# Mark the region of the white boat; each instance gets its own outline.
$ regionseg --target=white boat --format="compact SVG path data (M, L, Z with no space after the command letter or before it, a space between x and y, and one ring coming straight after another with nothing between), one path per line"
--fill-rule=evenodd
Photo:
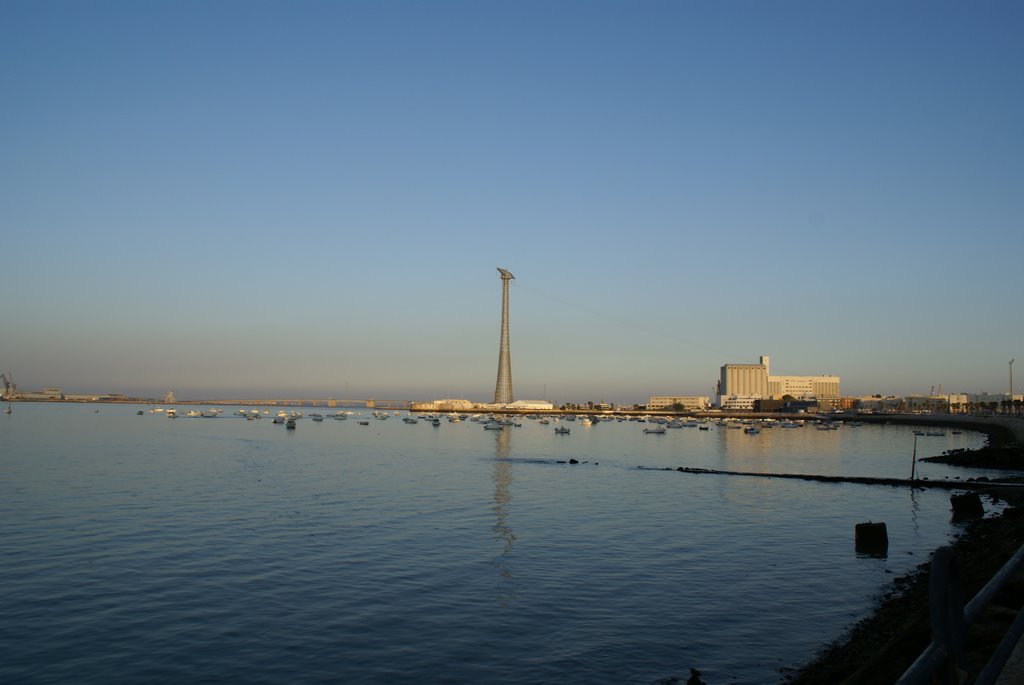
M167 410L166 415L167 417L171 418L175 418L177 417L177 413L176 409L172 408Z
M646 434L666 434L666 428L662 425L658 424L650 428L646 428L642 431Z
M203 416L203 413L197 410L190 410L185 413L186 417L194 418Z

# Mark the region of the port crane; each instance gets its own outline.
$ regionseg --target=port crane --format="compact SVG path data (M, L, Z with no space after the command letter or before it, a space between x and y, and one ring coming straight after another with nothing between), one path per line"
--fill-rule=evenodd
M13 380L13 376L9 371L7 375L0 374L0 379L2 379L4 386L4 393L3 397L6 399L11 399L14 395L16 393L17 387Z

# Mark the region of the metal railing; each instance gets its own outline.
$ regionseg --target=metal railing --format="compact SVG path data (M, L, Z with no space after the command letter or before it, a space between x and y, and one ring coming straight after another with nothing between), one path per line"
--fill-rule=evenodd
M957 684L965 682L967 677L966 660L966 628L973 623L993 598L1024 563L1024 544L1017 551L967 605L963 605L959 568L952 547L946 546L937 549L932 558L929 582L929 604L932 641L913 664L900 677L895 685L922 685L926 683ZM1006 662L1024 631L1024 609L1022 609L987 664L974 681L975 685L992 685L999 676Z

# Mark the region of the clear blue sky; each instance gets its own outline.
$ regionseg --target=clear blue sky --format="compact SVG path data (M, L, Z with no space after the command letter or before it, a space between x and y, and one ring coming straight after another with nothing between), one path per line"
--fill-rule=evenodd
M26 389L58 384L70 392L176 393L185 398L303 394L490 400L497 366L501 265L516 274L510 302L515 397L633 402L654 394L709 394L723 364L772 356L774 374L840 374L844 394L974 391L1006 392L1009 358L1019 358L1014 390L1024 385L1024 2L495 2L1 1L0 6L0 367Z

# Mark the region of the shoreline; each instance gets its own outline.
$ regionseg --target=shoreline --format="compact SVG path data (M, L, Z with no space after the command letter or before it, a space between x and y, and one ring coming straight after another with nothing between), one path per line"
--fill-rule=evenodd
M844 635L822 647L813 659L790 672L783 670L781 682L787 685L875 685L895 682L917 658L931 641L928 592L930 561L922 564L909 574L895 579L870 616L858 622ZM1003 493L997 492L996 496L1012 504L998 516L972 521L951 544L960 566L964 600L969 601L1024 543L1024 492ZM967 630L968 670L975 677L985 665L1024 602L1024 583L1011 583Z
M868 617L856 623L843 635L822 647L812 660L794 669L784 669L781 673L785 685L873 685L896 682L931 642L928 589L930 561L922 564L906 575L896 578ZM951 544L960 567L964 601L969 601L1024 544L1024 490L988 482L981 492L1008 505L999 515L970 521ZM976 676L985 665L1024 603L1024 583L1018 575L967 630L967 665L969 674ZM990 441L985 447L925 459L959 466L1024 470L1024 449L1011 426L982 424Z

